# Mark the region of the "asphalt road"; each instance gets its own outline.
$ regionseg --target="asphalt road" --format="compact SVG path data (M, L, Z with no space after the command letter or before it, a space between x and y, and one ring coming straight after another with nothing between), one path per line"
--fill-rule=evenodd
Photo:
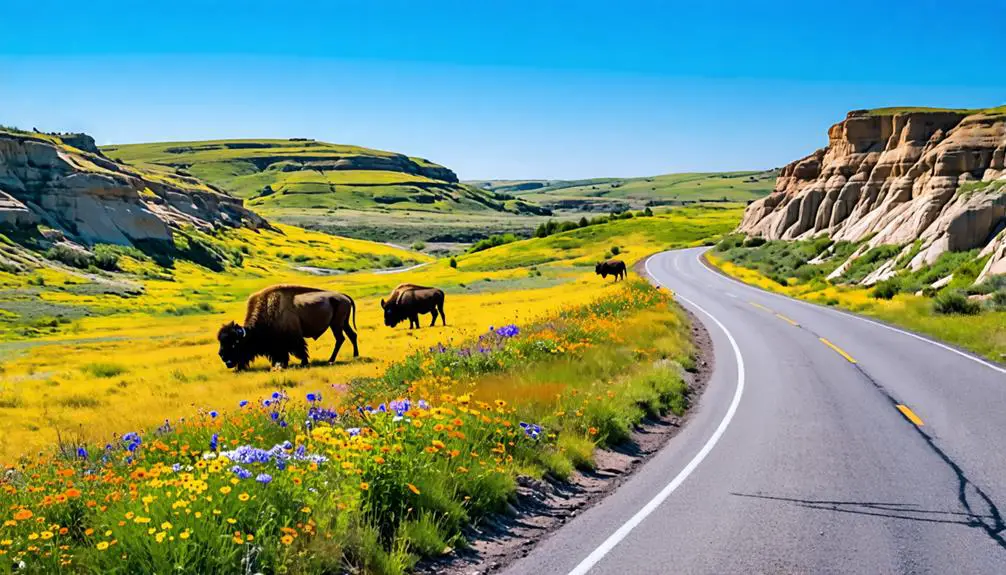
M649 272L702 320L712 336L716 360L713 376L693 418L686 428L619 490L563 527L506 571L511 574L548 574L783 573L1006 573L1006 389L1006 370L951 348L862 318L762 291L722 276L699 262L701 248L661 253L646 262Z

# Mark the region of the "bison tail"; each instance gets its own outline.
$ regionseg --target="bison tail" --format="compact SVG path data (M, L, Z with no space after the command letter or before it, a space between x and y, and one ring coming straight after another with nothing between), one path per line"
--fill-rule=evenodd
M349 298L351 305L351 309L353 329L357 331L355 315L356 317L356 304L354 299L350 296L346 296Z

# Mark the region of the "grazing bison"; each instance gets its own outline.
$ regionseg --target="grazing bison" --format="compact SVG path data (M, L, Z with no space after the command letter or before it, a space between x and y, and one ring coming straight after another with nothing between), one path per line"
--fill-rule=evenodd
M609 274L615 276L615 281L625 278L627 273L626 269L626 265L622 260L613 259L595 264L595 273L605 279Z
M244 326L229 322L218 331L219 355L227 367L243 371L257 356L267 356L274 366L287 367L290 353L306 366L309 360L306 338L317 339L330 328L337 341L328 363L333 363L347 336L352 344L354 357L359 357L355 318L356 304L352 298L340 293L302 286L288 285L275 285L249 296Z
M393 327L408 317L410 324L410 329L419 327L419 314L432 313L431 327L435 325L438 312L442 321L442 325L446 325L446 319L443 308L444 302L444 293L441 289L408 284L401 284L393 290L387 300L381 299L381 305L384 311L385 326Z

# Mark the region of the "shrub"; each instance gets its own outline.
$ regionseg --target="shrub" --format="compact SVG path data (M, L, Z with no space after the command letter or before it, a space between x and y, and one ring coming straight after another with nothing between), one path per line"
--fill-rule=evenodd
M764 245L768 241L762 237L757 236L746 239L743 243L743 247L748 248L752 248Z
M643 216L650 217L648 216L653 216L653 212L651 208L650 207L646 207L643 212Z
M878 299L890 300L900 291L901 287L899 281L893 278L877 283L874 287L870 294L871 297Z
M110 378L124 373L128 370L123 366L118 364L98 362L84 365L81 369L94 377L103 378Z
M590 223L585 216L581 216L580 220L578 222L578 227L582 228L590 225Z
M979 303L969 299L965 293L959 290L951 289L940 292L933 301L933 308L935 312L943 314L952 314L973 315L979 313L981 308Z
M65 244L56 244L47 251L46 256L48 259L58 261L66 265L80 269L86 269L94 263L94 258L92 254L86 251L69 246Z
M449 266L452 268L457 269L458 265L456 258L452 257L451 257L449 261Z
M502 245L514 242L519 239L515 235L507 233L509 234L493 235L487 238L480 240L471 247L469 248L468 253L474 253Z
M385 268L395 268L403 266L403 260L399 257L392 254L388 254L380 258L380 265Z
M621 250L620 249L617 245L610 247L610 250L611 254L616 255L620 254Z
M416 241L411 245L411 249L415 251L422 251L426 248L426 244L424 242L420 241Z
M986 306L993 311L1006 311L1006 290L1000 290L993 293L991 297L986 302Z

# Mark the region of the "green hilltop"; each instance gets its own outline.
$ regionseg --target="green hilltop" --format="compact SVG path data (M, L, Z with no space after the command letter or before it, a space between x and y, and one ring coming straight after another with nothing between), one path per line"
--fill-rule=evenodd
M282 221L285 215L326 212L342 209L367 211L484 212L537 213L538 208L523 200L461 184L450 169L424 159L386 151L299 138L285 139L246 139L111 145L100 148L108 156L151 171L199 178L215 188L246 200L246 206Z
M777 171L763 171L753 171L669 174L650 177L622 178L600 178L581 180L488 180L467 182L474 186L487 191L508 193L554 210L575 210L604 212L664 205L685 205L698 202L745 202L769 194L774 187Z

